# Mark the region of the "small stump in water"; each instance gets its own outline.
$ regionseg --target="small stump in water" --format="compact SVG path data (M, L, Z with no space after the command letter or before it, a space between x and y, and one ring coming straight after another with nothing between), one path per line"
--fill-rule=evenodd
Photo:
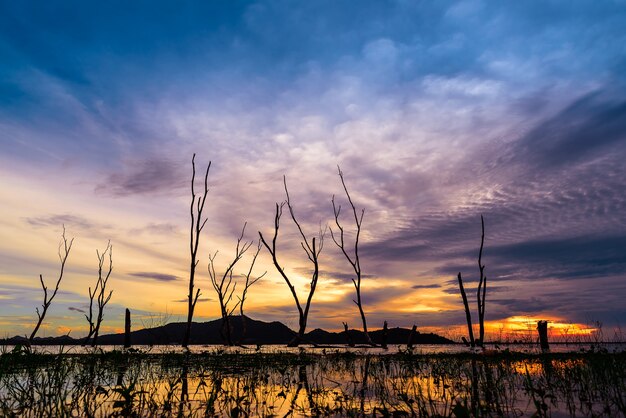
M548 351L549 349L548 334L548 321L543 320L545 321L538 321L537 325L538 335L539 333L540 346L543 352L544 351Z

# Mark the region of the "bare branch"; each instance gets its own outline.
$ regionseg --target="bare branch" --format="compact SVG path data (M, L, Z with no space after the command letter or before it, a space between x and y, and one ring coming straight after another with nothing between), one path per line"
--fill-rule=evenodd
M189 342L194 311L201 289L197 289L194 299L195 281L195 274L196 268L199 262L197 255L201 233L208 219L202 216L208 193L208 177L210 170L211 162L208 163L204 177L204 188L201 196L196 196L195 185L195 176L196 172L195 161L195 152L192 158L191 196L190 209L190 241L189 245L190 251L190 268L188 294L188 312L185 332L182 343L182 346L186 348Z
M486 279L484 272L485 267L482 263L482 258L484 243L485 234L484 219L481 214L481 241L478 259L478 263L480 275L479 282L477 290L477 303L479 319L479 338L480 344L482 347L484 340L484 312L485 308L486 286Z
M242 230L236 242L235 253L232 259L220 277L216 274L215 262L218 252L216 251L213 255L209 255L209 259L208 270L212 285L217 295L222 319L222 326L221 333L225 343L228 345L233 345L231 328L230 317L241 302L237 302L234 307L230 305L236 291L237 284L233 278L234 268L254 242L243 242L247 221L243 226Z
M286 197L286 203L288 207L291 217L299 232L303 240L301 244L303 248L307 254L315 253L309 244L306 236L303 231L302 228L297 220L292 206L290 200L290 198L286 182L286 176L283 176L283 180Z
M279 273L288 286L293 297L300 315L302 315L303 311L298 298L295 288L286 274L284 268L278 263L276 245L280 224L280 219L282 215L282 208L286 202L282 202L280 205L276 203L276 210L274 226L274 234L271 247L268 244L259 230L259 234L260 240L272 257L273 263Z
M68 257L74 240L74 237L68 242L65 233L65 228L63 224L63 230L61 239L58 248L58 253L61 264L60 271L53 293L49 296L48 293L48 289L44 282L42 274L39 275L41 285L44 292L44 298L41 313L37 307L36 311L38 319L37 323L29 338L30 343L34 340L36 334L45 318L48 309L57 293L64 274L65 266Z
M314 237L309 241L295 215L288 190L285 176L283 176L283 183L286 196L286 201L280 204L276 203L276 211L274 225L274 234L271 247L267 242L261 232L259 231L260 240L270 254L275 267L287 285L292 295L299 314L299 329L297 334L288 346L297 346L303 338L306 327L310 306L316 287L319 276L319 255L323 247L323 242L325 231L320 230L318 237ZM301 304L294 286L278 261L277 256L276 245L280 224L280 218L282 214L282 208L286 203L292 220L296 226L302 238L301 246L306 254L308 259L313 265L313 272L311 278L309 292L304 306Z
M251 276L258 256L261 250L262 245L261 240L257 240L257 248L250 264L248 271L245 275L245 282L243 290L240 297L238 295L240 313L242 325L242 330L240 342L241 343L245 337L247 331L246 324L246 318L244 314L244 304L246 300L248 291L250 287L260 280L266 275L267 271L262 274L251 280Z
M110 278L113 268L112 254L113 248L109 240L106 249L101 255L97 249L96 252L98 259L99 266L98 269L98 277L94 295L99 288L97 299L98 311L95 323L86 340L93 334L92 346L96 346L99 334L100 327L104 317L104 309L111 298L113 293L112 289L107 295L106 290L109 278ZM107 252L109 257L108 269L104 275L103 273L105 259ZM91 315L91 306L93 301L93 297L90 292L90 317Z
M340 221L341 206L336 204L334 194L331 200L335 219L335 223L339 232L339 237L336 238L331 228L331 236L334 242L341 251L345 258L351 266L355 273L356 278L352 279L357 297L355 303L359 310L363 326L363 330L368 344L374 345L368 333L366 318L362 303L361 292L361 283L362 275L359 254L359 243L363 218L365 209L362 209L359 217L355 206L347 188L342 170L337 166L338 173L345 193L353 214L356 231L354 243L352 251L346 248L345 237L345 230Z

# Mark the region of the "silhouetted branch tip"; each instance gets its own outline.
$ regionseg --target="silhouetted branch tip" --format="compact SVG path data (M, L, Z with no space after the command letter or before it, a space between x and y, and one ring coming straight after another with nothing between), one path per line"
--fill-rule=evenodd
M61 265L59 274L54 290L50 296L48 293L48 287L45 285L42 274L39 275L40 283L44 293L44 298L41 312L37 307L36 310L38 320L36 325L29 338L29 342L33 341L37 332L45 318L48 309L57 293L64 274L65 265L70 253L74 239L73 238L68 242L65 232L65 227L63 224L61 239L58 246L58 253Z
M356 233L354 242L353 249L347 249L345 243L345 231L340 221L341 205L336 204L334 194L331 200L335 220L335 224L338 230L338 238L330 227L331 237L333 241L341 251L345 258L353 269L356 275L356 279L352 279L355 289L357 298L355 302L359 310L363 326L364 333L369 344L374 345L367 330L367 325L361 297L361 282L362 276L359 255L359 243L363 218L365 209L361 209L361 215L359 216L353 201L347 188L342 170L338 167L338 173L347 199L351 207L356 229Z

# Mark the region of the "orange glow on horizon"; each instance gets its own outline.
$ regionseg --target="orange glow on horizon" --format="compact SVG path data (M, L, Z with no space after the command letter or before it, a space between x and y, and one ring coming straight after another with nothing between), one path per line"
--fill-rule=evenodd
M583 324L567 322L562 318L554 316L535 317L525 316L512 316L499 321L489 321L485 323L485 330L487 335L496 340L503 339L518 339L530 336L537 338L537 322L541 320L548 320L548 332L554 338L590 337L599 330L598 328Z

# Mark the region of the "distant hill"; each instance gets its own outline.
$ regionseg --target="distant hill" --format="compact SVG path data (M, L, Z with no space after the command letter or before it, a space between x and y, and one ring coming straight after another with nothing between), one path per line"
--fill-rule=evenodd
M241 340L242 328L242 316L232 316L231 321L233 328L233 341L243 344L287 344L296 333L280 322L264 322L245 317L247 331L245 338ZM178 344L182 341L187 323L179 322L152 328L143 329L131 332L131 340L133 345L149 345ZM190 344L224 344L220 334L221 319L201 323L193 322L192 326ZM347 344L347 338L344 332L330 332L320 329L316 329L304 335L307 343L326 344ZM33 345L73 345L82 343L82 338L75 339L68 336L35 338ZM424 333L416 332L413 338L413 344L449 344L454 342L433 333ZM390 328L387 333L387 344L406 344L411 330L403 328ZM124 333L99 336L98 345L123 345L124 339ZM349 334L352 341L356 344L365 344L366 340L363 332L358 330L350 330ZM28 341L25 337L16 337L0 340L0 344L23 344ZM381 343L383 338L383 330L370 331L370 336L375 343Z
M346 344L347 340L345 332L330 332L320 329L316 329L306 334L307 339L318 344ZM451 344L455 342L433 333L421 333L417 330L412 339L413 344ZM396 327L396 328L388 328L386 340L387 344L407 344L410 333L410 329ZM348 331L351 341L358 345L366 344L365 334L359 330L351 329ZM373 342L377 344L381 344L383 340L383 330L379 329L374 331L368 331Z

